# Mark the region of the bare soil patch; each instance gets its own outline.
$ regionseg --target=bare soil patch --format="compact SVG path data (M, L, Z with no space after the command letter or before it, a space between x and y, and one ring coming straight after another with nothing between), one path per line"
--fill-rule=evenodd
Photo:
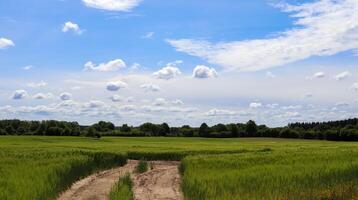
M168 161L154 161L150 163L150 168L147 172L133 176L134 188L133 188L135 200L182 200L183 198L180 189L180 177L178 167L180 162Z
M71 186L71 188L66 191L59 196L57 200L107 200L110 192L114 184L118 181L119 177L124 175L127 173L132 173L134 169L138 162L139 161L129 160L127 164L124 166L104 171L91 175L83 179L78 181Z
M149 170L147 172L140 174L133 174L133 172L138 163L136 160L129 160L127 164L124 166L96 173L76 182L66 191L59 196L56 200L107 200L110 192L114 184L118 181L119 177L131 172L134 185L133 191L135 200L184 200L180 188L180 177L178 167L181 162L173 161L151 161Z

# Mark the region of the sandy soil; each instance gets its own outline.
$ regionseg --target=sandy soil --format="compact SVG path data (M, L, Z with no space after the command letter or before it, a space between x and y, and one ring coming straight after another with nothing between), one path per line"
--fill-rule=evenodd
M151 164L151 169L145 173L136 175L133 177L134 187L133 189L134 191L135 200L181 200L183 199L182 195L180 191L180 177L178 169L179 162L159 161L152 161Z
M60 195L57 200L107 200L111 189L116 182L118 181L119 177L127 173L131 173L134 185L133 189L135 200L183 200L182 194L180 191L180 177L178 169L179 162L171 161L154 161L150 162L150 169L146 172L141 174L132 174L138 162L134 160L129 160L127 165L117 168L100 172L87 177L73 184L72 187Z
M139 161L129 160L125 166L104 171L91 175L73 184L70 189L69 189L60 195L57 200L107 200L110 192L114 184L118 181L119 177L129 172L130 174L134 169L138 162Z

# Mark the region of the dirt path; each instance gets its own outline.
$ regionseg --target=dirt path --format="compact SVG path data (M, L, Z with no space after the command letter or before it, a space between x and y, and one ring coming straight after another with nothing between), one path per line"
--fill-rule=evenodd
M133 171L138 162L139 161L129 160L125 166L121 167L100 172L93 175L87 177L73 184L72 187L60 195L60 197L56 200L107 200L113 185L118 181L119 177L129 172L130 173Z
M134 191L135 200L181 200L183 199L182 195L180 191L180 177L178 169L179 162L161 161L152 161L151 164L151 169L145 173L137 175L133 177L134 187L133 189Z
M180 189L180 177L178 169L179 162L169 161L153 161L149 170L142 174L132 174L132 177L134 185L133 192L134 192L135 200L182 200L183 198ZM72 187L60 195L57 200L107 200L110 192L114 184L118 181L119 177L127 173L132 173L139 162L134 160L129 160L127 165L117 168L97 173L89 176L73 184Z

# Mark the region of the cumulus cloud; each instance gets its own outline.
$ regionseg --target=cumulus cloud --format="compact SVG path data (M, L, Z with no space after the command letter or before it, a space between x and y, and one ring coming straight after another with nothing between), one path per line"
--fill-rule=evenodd
M325 73L323 72L316 72L313 76L313 78L324 78L325 77Z
M344 71L344 72L337 74L334 78L338 81L344 80L350 76L353 75L348 71Z
M133 8L137 6L138 6L141 1L142 0L82 0L82 1L86 6L99 9L113 11L124 11L128 12L129 11Z
M213 43L203 40L187 39L167 40L176 50L182 52L205 59L209 62L220 65L228 69L244 71L254 71L266 69L309 58L313 56L329 56L341 52L358 48L358 8L358 1L354 0L320 0L298 5L281 4L276 6L284 12L290 13L294 21L295 27L266 39L258 39L238 41Z
M349 103L345 102L338 102L334 105L337 107L348 107L349 105Z
M44 81L41 81L37 83L33 82L31 82L26 85L29 87L36 88L40 87L44 87L48 85L48 83Z
M123 100L124 99L120 96L118 95L114 95L110 97L111 101L114 102L119 102Z
M173 100L172 103L174 105L180 106L184 105L183 101L179 100L181 99L175 99L177 100Z
M70 21L66 22L63 26L62 31L63 32L67 33L65 32L73 31L75 33L79 35L83 33L83 30L80 29L79 25Z
M295 119L301 117L301 114L298 112L293 112L287 111L289 112L286 112L280 115L278 115L279 118L290 119Z
M233 111L221 109L213 109L209 110L206 114L208 116L227 116L236 115L237 113Z
M213 78L218 76L218 75L215 69L214 68L210 68L206 66L202 65L199 65L195 67L193 71L193 77L196 78L202 79L209 78Z
M15 46L14 42L12 40L5 38L0 38L0 49L4 49L8 47Z
M121 59L117 59L110 61L106 63L102 63L96 66L95 64L90 61L85 64L84 66L84 70L87 71L93 71L104 72L117 71L121 69L126 68L126 63Z
M153 73L153 74L156 78L161 79L167 80L172 79L180 75L181 73L180 69L176 66L182 63L183 62L179 60L174 62L169 63L164 67L160 70L156 72Z
M249 107L252 108L256 109L257 108L261 108L263 106L262 103L258 102L253 102L249 104Z
M147 92L156 92L160 91L160 87L158 85L152 84L141 84L143 85L139 86Z
M86 108L99 108L104 107L107 105L103 102L98 100L92 100L90 101L85 103L82 105Z
M166 99L162 98L158 98L154 100L153 105L156 106L163 106L167 104L168 103Z
M358 91L358 82L354 83L353 83L351 87L354 91Z
M16 90L13 95L12 98L12 99L17 100L23 99L27 97L28 95L27 91L23 90Z
M173 67L167 66L169 67L165 67L158 71L153 74L153 75L159 79L163 79L167 80L172 79L181 74L181 70L180 72L179 68Z
M63 101L71 100L72 96L72 94L66 92L61 94L60 95L60 99Z
M38 93L34 95L33 98L39 100L45 99L49 99L53 98L53 94L51 93L45 93L47 94L42 93Z
M142 66L138 63L134 63L130 68L131 71L135 71L140 69L141 67Z
M107 86L106 87L108 91L117 91L119 90L127 87L127 84L125 82L119 81L115 81L117 82L111 82L107 83Z

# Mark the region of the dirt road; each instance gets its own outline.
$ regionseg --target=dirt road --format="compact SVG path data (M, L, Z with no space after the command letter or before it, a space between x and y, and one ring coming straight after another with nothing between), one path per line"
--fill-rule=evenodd
M151 169L145 173L136 175L133 179L134 185L133 191L134 191L135 200L183 200L182 195L180 191L180 177L178 169L179 162L161 161L155 161L151 163Z
M118 181L119 177L129 172L130 174L134 169L138 162L139 161L129 160L125 166L104 171L94 174L83 179L73 184L72 187L60 195L57 200L107 200L110 192L114 184Z
M135 200L182 200L183 198L180 189L180 177L178 169L179 162L171 161L153 161L149 170L142 174L133 174L133 172L139 161L129 160L127 165L113 169L94 174L79 181L73 184L72 187L60 195L57 200L107 200L111 189L116 182L118 181L119 177L127 173L132 173L132 177L134 185L133 191Z

